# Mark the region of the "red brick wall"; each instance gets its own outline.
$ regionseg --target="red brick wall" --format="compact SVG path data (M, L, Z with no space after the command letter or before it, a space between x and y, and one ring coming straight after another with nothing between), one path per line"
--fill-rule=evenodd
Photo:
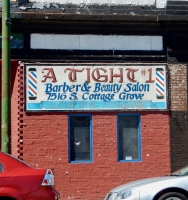
M169 113L167 112L160 113L154 112L141 112L142 138L142 162L134 163L121 163L117 162L117 136L116 129L117 113L92 113L93 127L93 163L83 164L72 164L68 163L68 113L38 113L24 114L23 119L25 125L23 128L23 160L25 161L34 167L45 167L54 168L56 179L56 188L61 194L61 199L76 199L86 200L93 199L103 199L107 192L114 187L120 184L133 180L154 176L158 176L170 173L169 144Z
M31 113L24 113L24 106L23 67L18 67L12 71L13 88L12 99L12 154L20 157L22 159L33 167L52 168L55 170L55 175L56 189L61 193L61 200L73 199L88 200L102 200L110 189L126 182L143 178L162 175L170 173L170 152L169 116L169 112L140 112L141 118L142 162L123 163L117 162L117 116L118 112L88 113L92 114L93 140L93 163L75 164L68 163L68 113L59 112ZM120 112L122 114L128 112Z
M187 93L187 64L170 64L168 65L169 71L169 103L171 112L170 113L170 134L171 142L170 150L171 160L171 167L172 171L174 171L178 169L187 165L188 165L188 135L187 137L188 129L188 122L187 101L188 100Z
M23 86L21 89L20 85L20 82L24 83L23 82L23 75L20 79L21 72L20 74L20 69L19 62L14 60L11 60L11 134L9 140L11 144L11 149L10 153L17 157L19 156L19 141L20 143L19 137L20 129L19 131L20 113L20 106L19 108L20 100L20 92L24 93L23 92ZM0 59L0 67L2 67L2 62ZM1 75L0 77L0 83L1 81ZM0 140L1 138L1 133L0 135ZM0 98L0 102L1 104L1 100ZM23 74L23 69L22 72ZM1 91L1 87L0 89ZM1 119L1 115L0 117Z
M22 143L22 141L20 137L20 128L19 130L20 125L21 109L23 113L23 103L21 107L20 106L21 101L24 99L20 98L21 92L23 95L23 87L19 87L22 85L23 85L23 71L22 69L20 73L20 68L18 61L11 61L11 89L12 87L11 94L11 152L14 156L19 157L20 153L20 143Z
M168 87L169 93L169 109L172 111L187 111L187 64L168 64L169 83Z

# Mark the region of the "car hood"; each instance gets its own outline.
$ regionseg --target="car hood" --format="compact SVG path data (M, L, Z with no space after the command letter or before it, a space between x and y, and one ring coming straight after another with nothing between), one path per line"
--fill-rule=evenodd
M169 180L178 178L178 176L162 176L164 177L160 177L148 178L136 181L130 182L126 184L121 185L111 190L110 192L118 192L124 190L129 190L138 188L144 186L148 184L151 184L166 180Z

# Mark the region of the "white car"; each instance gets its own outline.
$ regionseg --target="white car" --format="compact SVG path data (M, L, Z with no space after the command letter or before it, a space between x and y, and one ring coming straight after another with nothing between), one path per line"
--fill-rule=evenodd
M129 200L188 200L188 167L185 167L169 175L161 177L149 178L136 181L127 183L128 184L121 185L113 189L106 195L105 200L124 200L122 199Z

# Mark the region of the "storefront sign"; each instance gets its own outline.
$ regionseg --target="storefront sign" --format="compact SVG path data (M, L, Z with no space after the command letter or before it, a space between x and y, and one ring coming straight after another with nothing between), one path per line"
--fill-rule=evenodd
M26 93L26 111L47 110L95 110L97 111L102 110L115 110L140 109L144 110L149 109L167 109L166 90L166 69L165 65L117 65L88 65L34 65L30 65L30 64L25 67L26 85L25 89Z

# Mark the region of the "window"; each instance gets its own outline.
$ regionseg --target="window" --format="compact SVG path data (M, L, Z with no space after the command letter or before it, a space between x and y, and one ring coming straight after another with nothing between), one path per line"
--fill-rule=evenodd
M92 138L91 119L91 115L69 115L69 162L91 162L92 160Z
M141 148L140 129L140 119L139 115L118 115L118 160L121 162L130 162L141 161Z
M10 38L10 43L11 49L23 49L24 47L24 35L21 33L11 33ZM1 44L0 49L2 46L2 35L0 32L0 46Z
M4 164L0 163L0 172L3 172L4 170L3 165Z

